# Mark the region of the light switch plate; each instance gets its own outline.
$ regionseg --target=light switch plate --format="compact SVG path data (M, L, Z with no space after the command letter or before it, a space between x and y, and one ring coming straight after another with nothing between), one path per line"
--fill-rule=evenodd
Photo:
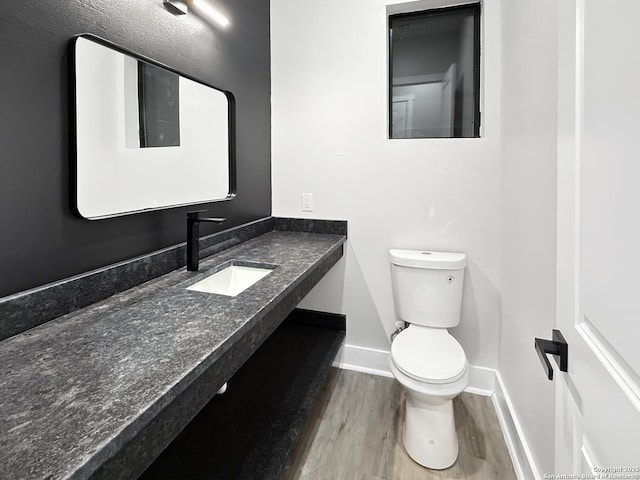
M313 194L311 193L303 193L301 194L302 202L302 211L306 212L310 212L313 211Z

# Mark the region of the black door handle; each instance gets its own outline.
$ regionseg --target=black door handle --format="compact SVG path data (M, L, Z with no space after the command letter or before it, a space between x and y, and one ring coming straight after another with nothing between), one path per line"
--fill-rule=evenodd
M561 371L566 372L568 371L568 345L565 339L559 330L554 329L552 332L552 340L547 340L535 338L534 347L544 367L549 380L553 380L553 368L547 356L547 353L556 356L556 361Z

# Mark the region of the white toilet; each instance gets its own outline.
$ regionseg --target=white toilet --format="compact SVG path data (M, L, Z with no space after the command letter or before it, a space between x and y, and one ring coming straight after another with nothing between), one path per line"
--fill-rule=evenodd
M458 454L458 444L453 413L452 399L463 391L469 381L468 365L463 348L446 330L459 324L466 257L464 253L453 253L390 249L390 258L394 302L397 316L410 325L393 339L389 359L389 366L394 376L406 390L406 414L403 435L404 448L416 462L431 469L445 469L454 464Z

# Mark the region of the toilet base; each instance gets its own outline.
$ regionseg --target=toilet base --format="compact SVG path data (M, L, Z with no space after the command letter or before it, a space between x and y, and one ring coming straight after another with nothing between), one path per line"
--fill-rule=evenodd
M429 397L409 391L407 391L406 404L406 412L403 435L403 444L408 454L419 464L430 469L445 469L453 465L457 458L459 449L453 413L453 404L450 398L444 399L437 397Z

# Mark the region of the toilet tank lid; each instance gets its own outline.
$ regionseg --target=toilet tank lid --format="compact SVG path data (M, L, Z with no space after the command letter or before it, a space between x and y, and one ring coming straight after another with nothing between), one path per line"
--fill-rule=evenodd
M466 265L466 255L463 253L430 251L426 250L414 250L390 249L389 254L391 263L396 265L420 268L439 269L463 269Z

